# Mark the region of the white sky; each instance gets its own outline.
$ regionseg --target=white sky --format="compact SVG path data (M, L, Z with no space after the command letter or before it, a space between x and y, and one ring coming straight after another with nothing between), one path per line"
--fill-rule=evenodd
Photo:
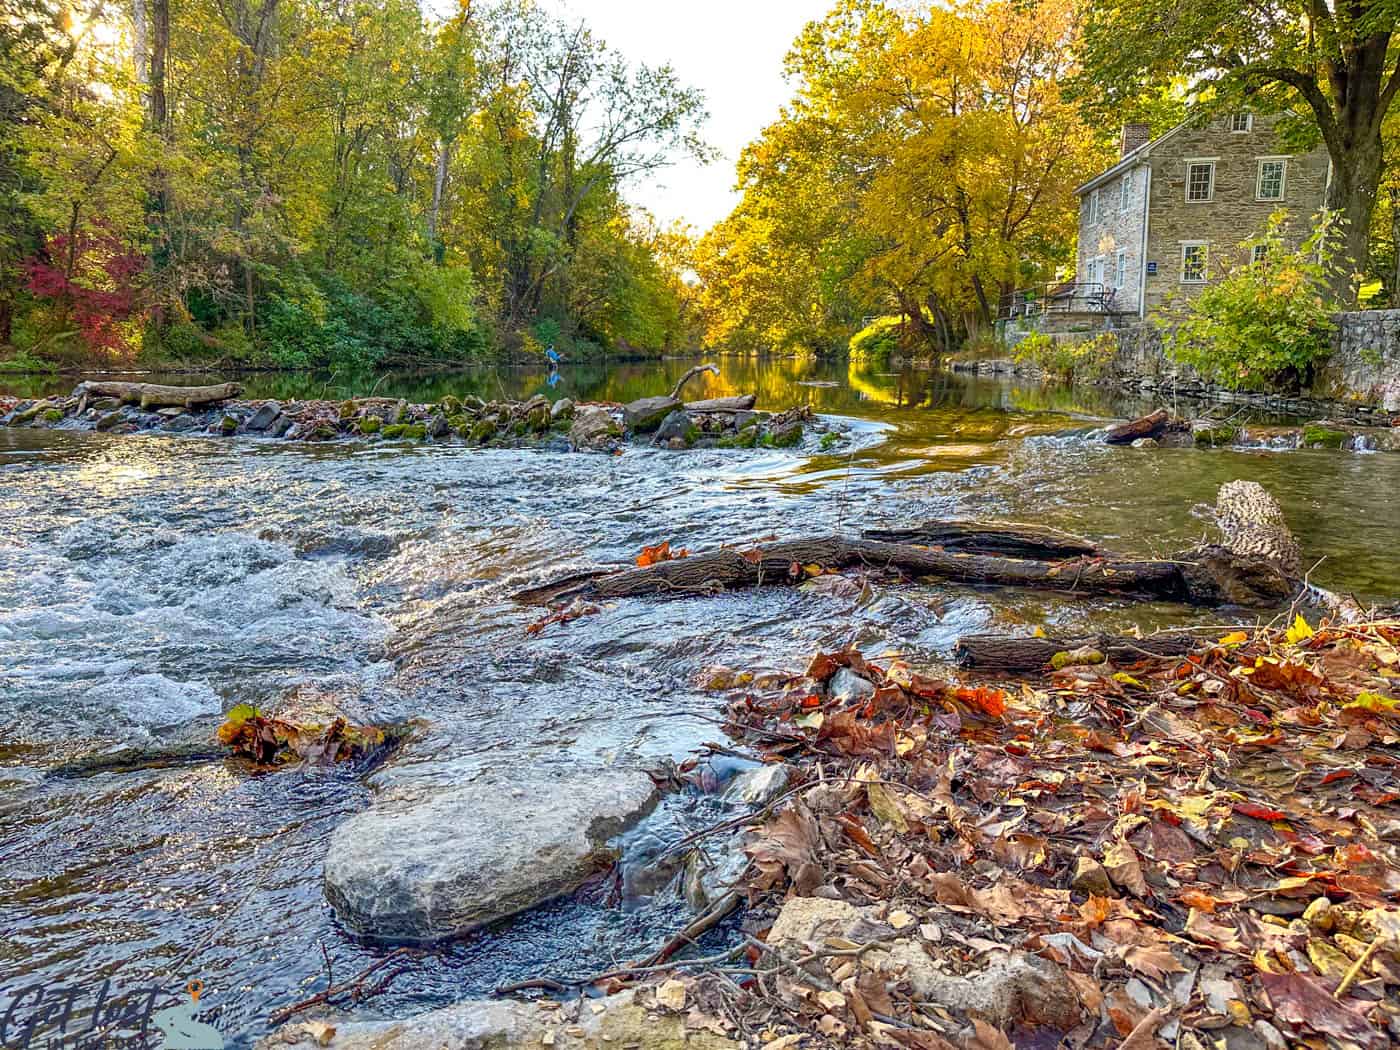
M673 0L556 0L556 8L569 16L585 19L608 44L635 61L651 64L671 63L683 83L703 90L710 115L702 136L723 155L705 167L688 158L628 187L628 197L653 213L664 225L677 218L703 231L729 213L738 198L732 191L735 163L742 148L773 120L792 92L782 75L783 58L806 23L824 16L832 0L711 0L683 3Z

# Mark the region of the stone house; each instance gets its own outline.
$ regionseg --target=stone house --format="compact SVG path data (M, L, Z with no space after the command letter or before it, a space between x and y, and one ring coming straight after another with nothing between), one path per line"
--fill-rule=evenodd
M1240 251L1239 244L1261 231L1269 214L1282 208L1289 213L1288 237L1296 243L1304 237L1312 219L1323 207L1330 166L1326 151L1320 147L1308 153L1289 153L1275 132L1275 117L1239 112L1201 123L1185 123L1152 140L1146 125L1128 124L1122 130L1120 162L1076 189L1080 200L1078 251L1074 309L1143 316L1170 296L1193 296Z

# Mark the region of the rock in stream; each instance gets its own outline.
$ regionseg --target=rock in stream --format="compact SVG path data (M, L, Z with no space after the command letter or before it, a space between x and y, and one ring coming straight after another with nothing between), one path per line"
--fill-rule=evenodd
M342 925L371 940L422 944L455 937L575 889L608 860L607 842L646 814L657 800L656 787L643 772L620 769L582 769L555 776L549 769L525 769L506 775L489 774L459 787L388 789L370 808L340 825L332 836L324 866L324 890Z

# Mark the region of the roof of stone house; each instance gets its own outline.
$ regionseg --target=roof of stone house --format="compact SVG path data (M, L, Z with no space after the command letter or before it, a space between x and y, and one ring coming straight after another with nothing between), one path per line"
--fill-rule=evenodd
M1179 132L1192 124L1189 120L1177 125L1168 131L1131 151L1111 167L1084 183L1075 190L1076 195L1080 196L1102 185L1147 157L1158 147L1172 138Z

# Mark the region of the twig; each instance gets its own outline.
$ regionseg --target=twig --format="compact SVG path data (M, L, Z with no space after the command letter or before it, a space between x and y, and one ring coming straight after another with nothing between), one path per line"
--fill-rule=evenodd
M1363 969L1383 944L1391 939L1391 933L1382 930L1371 942L1346 973L1334 993L1334 998L1339 1000L1344 997Z
M645 965L655 965L666 961L676 952L712 928L737 907L741 898L737 891L730 890L708 911L697 918L671 939L647 960Z
M412 949L400 946L372 964L355 977L338 986L330 986L317 995L274 1012L268 1019L269 1026L279 1025L297 1013L319 1004L329 1004L335 996L349 992L355 1001L359 1001L383 990L390 980L404 970L397 968L378 984L366 992L361 985L369 976L383 968L392 961L408 954Z

